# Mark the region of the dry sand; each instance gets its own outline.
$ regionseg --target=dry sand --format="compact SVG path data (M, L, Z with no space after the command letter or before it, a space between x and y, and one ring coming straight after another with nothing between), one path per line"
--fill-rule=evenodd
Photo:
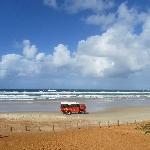
M89 127L88 129L84 128L78 129L71 129L59 132L46 132L38 133L40 132L35 133L29 132L17 133L13 133L6 135L1 135L0 138L0 149L3 150L149 150L150 148L150 135L144 135L144 133L138 130L136 130L134 125L127 125L125 126L120 126L102 127L103 128L95 127Z
M150 150L150 135L145 135L144 132L135 129L135 125L125 125L117 126L111 125L117 123L117 119L122 124L130 123L143 121L150 120L150 107L135 107L133 108L118 108L105 111L98 112L90 114L86 114L63 115L62 113L42 112L29 112L7 113L0 113L0 150L54 150L52 149L59 150L96 150ZM101 126L101 129L98 125L99 121L101 121L101 125L107 125L109 120L110 127L106 126Z

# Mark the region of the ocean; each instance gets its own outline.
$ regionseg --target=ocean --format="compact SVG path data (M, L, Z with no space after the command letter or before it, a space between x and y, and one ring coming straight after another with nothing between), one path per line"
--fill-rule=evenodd
M90 112L102 111L103 110L118 107L134 107L138 106L139 107L146 106L150 105L150 90L107 90L75 89L1 89L0 92L0 112L10 112L37 111L56 112L60 111L60 102L63 101L76 101L81 103L85 103L87 106L87 110Z

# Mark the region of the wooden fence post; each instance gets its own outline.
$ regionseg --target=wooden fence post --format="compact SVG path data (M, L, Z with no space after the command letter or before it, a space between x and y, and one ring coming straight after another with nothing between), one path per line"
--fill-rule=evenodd
M39 126L39 131L42 131L40 127Z
M117 126L120 126L120 123L118 119L117 122Z
M28 126L25 126L25 131L30 131L28 128Z
M107 124L109 128L110 126L110 122L108 120Z
M135 119L134 124L136 124L136 120Z
M52 127L53 133L55 130L55 128L54 123Z
M10 131L12 132L13 131L13 127L10 127Z
M77 120L77 129L79 127L78 122Z
M89 125L87 122L87 128L88 130Z
M101 128L101 121L99 121L98 124L99 124L99 128Z

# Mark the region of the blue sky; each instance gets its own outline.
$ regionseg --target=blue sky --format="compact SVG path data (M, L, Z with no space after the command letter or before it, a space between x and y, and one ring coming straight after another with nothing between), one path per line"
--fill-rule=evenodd
M0 29L1 49L5 49L2 53L5 51L9 53L11 52L15 42L20 42L25 39L29 39L38 46L38 48L43 50L46 52L53 48L55 46L60 43L64 43L75 49L78 41L81 39L85 39L87 36L99 33L99 29L96 27L94 28L90 26L84 25L86 24L82 21L82 17L84 17L84 13L76 14L72 15L67 13L62 10L56 10L45 5L44 4L43 0L25 0L27 1L21 0L4 0L1 2L0 9L1 27ZM15 53L17 50L16 48Z
M39 0L2 0L0 7L0 88L88 88L111 89L145 89L150 88L149 74L150 72L150 19L150 0L129 0L127 1L119 0Z

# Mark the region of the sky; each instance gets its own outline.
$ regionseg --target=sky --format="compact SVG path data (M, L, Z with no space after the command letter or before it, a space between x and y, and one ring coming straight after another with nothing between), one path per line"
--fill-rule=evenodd
M92 89L150 89L150 81L149 77L150 71L150 0L80 0L1 0L0 3L0 89L7 88L55 88Z

